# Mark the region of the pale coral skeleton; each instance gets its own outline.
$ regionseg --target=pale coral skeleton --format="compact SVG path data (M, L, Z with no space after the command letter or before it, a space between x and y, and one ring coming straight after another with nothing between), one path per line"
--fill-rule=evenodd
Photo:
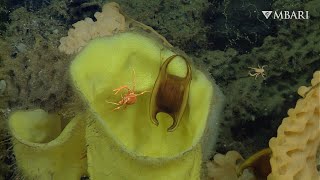
M261 68L258 64L258 68L249 67L247 68L252 69L247 73L251 76L254 76L255 78L256 79L260 74L265 80L265 74L266 76L264 68L265 67L268 65L263 65ZM254 73L249 72L252 70L254 70Z
M121 107L125 107L122 109L124 109L128 106L126 105L131 105L135 103L137 100L137 96L139 96L145 93L149 92L151 91L144 91L138 94L135 93L135 84L136 86L135 79L135 71L133 68L133 80L132 89L130 89L127 85L121 86L120 87L113 90L115 92L114 95L118 94L121 90L125 89L127 90L127 94L126 92L125 96L121 95L121 100L119 102L115 102L105 101L108 103L113 104L119 106L115 108L111 111L119 110Z

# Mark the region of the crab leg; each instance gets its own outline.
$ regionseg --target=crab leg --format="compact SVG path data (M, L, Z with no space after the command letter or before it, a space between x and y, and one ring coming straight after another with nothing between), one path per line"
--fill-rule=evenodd
M115 95L120 91L123 89L128 89L126 90L130 91L129 87L127 85L123 85L125 86L122 86L113 90L115 92L114 95Z

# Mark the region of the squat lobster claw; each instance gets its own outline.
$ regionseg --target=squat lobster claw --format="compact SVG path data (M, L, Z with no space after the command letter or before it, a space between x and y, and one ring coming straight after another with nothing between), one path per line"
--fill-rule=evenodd
M133 86L131 90L127 85L121 86L120 87L113 90L114 93L115 91L114 95L116 95L122 90L127 90L127 93L123 96L122 94L121 96L121 100L118 102L114 102L106 101L107 103L116 105L119 106L115 108L111 111L119 110L121 107L125 107L122 109L124 109L128 106L126 105L131 105L135 103L137 100L137 96L143 95L143 94L151 91L144 91L140 93L136 94L135 91L135 71L133 68Z

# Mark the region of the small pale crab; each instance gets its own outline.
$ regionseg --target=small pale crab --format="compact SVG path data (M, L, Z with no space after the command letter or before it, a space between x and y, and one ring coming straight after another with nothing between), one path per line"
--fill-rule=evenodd
M132 89L130 89L127 85L121 86L120 87L113 90L115 92L114 95L118 94L121 90L126 89L127 91L128 92L124 95L125 96L121 95L121 100L118 102L114 102L106 101L107 103L116 105L119 106L115 108L111 111L119 110L121 107L125 107L122 109L124 109L128 106L126 105L131 105L137 102L137 96L139 96L145 93L149 92L151 91L144 91L140 93L136 94L135 91L135 71L133 68L133 80Z
M263 65L261 68L259 64L258 67L258 68L249 67L247 68L252 69L247 73L251 76L254 76L255 78L256 79L260 74L265 80L265 71L264 67L268 66L267 65ZM254 72L252 73L251 71L253 70Z

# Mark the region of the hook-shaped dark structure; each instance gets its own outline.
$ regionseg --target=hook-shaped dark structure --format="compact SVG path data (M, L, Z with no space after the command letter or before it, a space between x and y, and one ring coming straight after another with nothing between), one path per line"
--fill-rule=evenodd
M174 131L178 125L182 117L187 105L189 94L189 90L192 77L191 67L187 61L184 56L178 55L173 55L166 59L161 68L153 89L150 102L150 117L152 122L157 126L159 125L159 121L157 120L156 116L159 112L163 112L169 114L173 119L173 124L166 131L170 132ZM185 77L181 77L167 73L167 68L171 61L176 57L180 57L184 60L186 64L187 70Z

